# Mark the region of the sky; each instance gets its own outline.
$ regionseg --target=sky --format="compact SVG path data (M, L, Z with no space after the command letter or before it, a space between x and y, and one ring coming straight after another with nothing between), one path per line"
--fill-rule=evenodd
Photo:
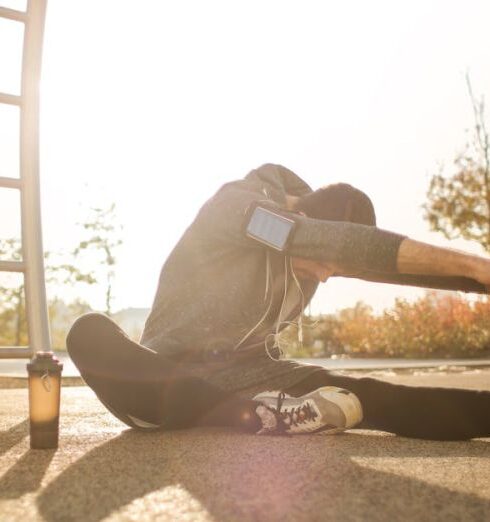
M468 70L475 93L490 96L490 47L487 36L490 5L487 1L304 1L272 0L200 1L48 0L41 93L41 179L44 247L53 251L72 249L81 238L78 223L88 216L90 206L114 204L123 229L114 288L114 309L151 306L161 265L202 204L226 181L240 178L263 163L281 163L297 173L314 188L342 180L368 192L375 205L379 226L423 241L480 252L479 246L461 241L450 242L429 230L421 209L431 176L442 168L450 174L453 159L464 147L474 120L464 77ZM423 294L422 290L338 279L321 286L311 305L312 313L331 312L363 300L379 310L391 305L397 296L413 299ZM18 92L21 31L2 21L0 28L0 92ZM0 106L0 176L17 172L16 108ZM19 229L17 194L0 194L0 238L16 235ZM103 307L104 290L100 288L78 288L77 293L97 308ZM21 0L0 0L0 4L17 7Z

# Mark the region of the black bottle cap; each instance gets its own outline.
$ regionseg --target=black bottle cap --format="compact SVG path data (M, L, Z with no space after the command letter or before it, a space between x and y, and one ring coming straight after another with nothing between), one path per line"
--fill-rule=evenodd
M63 366L56 357L52 351L38 351L27 365L27 370L30 372L43 372L48 371L52 373L61 373Z

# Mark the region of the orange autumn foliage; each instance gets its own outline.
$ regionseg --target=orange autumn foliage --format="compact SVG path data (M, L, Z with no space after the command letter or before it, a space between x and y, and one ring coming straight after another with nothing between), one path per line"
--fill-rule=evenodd
M456 294L430 292L413 303L403 299L396 300L395 305L376 316L370 307L359 301L354 307L342 310L336 314L312 318L316 323L314 327L305 329L305 340L301 348L297 342L296 328L291 328L283 334L290 356L322 357L345 353L353 356L388 357L482 357L490 354L490 302L486 298L472 302Z

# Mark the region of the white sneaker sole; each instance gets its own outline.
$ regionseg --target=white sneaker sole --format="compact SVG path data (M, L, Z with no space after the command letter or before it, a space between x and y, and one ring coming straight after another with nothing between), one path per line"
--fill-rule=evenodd
M310 394L314 396L316 392L323 398L337 405L343 413L345 417L345 423L342 429L348 429L360 423L363 418L363 413L362 406L357 396L350 391L335 387L323 387Z

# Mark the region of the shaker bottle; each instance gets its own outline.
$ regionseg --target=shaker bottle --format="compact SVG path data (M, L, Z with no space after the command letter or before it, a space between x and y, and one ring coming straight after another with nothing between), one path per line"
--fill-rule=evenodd
M27 365L29 380L29 403L30 425L30 447L34 449L56 448L58 444L61 376L63 366L51 351L38 351L33 358Z

